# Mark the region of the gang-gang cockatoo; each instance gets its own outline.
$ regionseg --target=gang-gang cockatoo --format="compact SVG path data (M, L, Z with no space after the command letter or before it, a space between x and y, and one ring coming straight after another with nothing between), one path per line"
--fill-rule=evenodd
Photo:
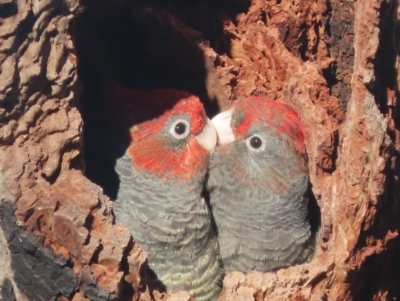
M139 92L125 88L114 82L107 89L105 96L108 102L110 114L114 115L114 143L118 144L124 154L121 158L117 159L115 168L120 180L118 194L113 204L113 210L117 221L129 229L135 241L147 252L149 266L157 275L158 279L167 292L178 290L186 290L197 301L215 299L220 291L220 286L223 275L216 234L211 222L211 215L207 205L202 196L203 183L207 169L209 157L217 142L217 134L210 120L206 117L203 105L197 97L185 91L169 89L163 89Z
M309 180L305 141L306 133L296 113L285 105L264 97L248 97L234 102L230 108L214 117L212 121L218 133L219 145L210 160L210 168L207 188L210 194L210 201L218 232L221 255L226 272L235 271L247 272L253 270L264 272L271 271L307 261L313 256L315 240L311 230L308 213L308 192Z

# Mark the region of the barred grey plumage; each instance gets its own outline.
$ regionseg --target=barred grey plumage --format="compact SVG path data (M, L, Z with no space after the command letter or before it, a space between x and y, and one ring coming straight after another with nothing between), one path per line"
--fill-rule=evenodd
M118 159L115 168L120 180L119 190L113 205L116 221L129 229L135 241L147 252L149 266L156 273L159 282L167 292L175 290L187 290L196 301L214 300L219 293L223 275L217 238L208 207L202 196L202 191L210 153L216 143L216 132L206 115L203 106L198 98L185 91L171 90L132 91L113 83L107 93L109 100L111 125L110 136L114 137L108 140L114 148L122 147L124 155ZM109 151L120 154L118 151Z
M245 273L254 270L265 272L272 271L292 265L302 263L312 258L314 252L315 238L312 233L308 213L308 200L307 196L309 181L304 142L305 133L296 114L286 106L265 98L252 97L235 102L230 110L217 117L213 121L222 142L210 159L210 169L207 187L210 193L211 207L217 226L221 255L226 272L237 270Z
M113 208L117 221L127 227L131 232L134 239L148 254L149 265L158 276L159 280L165 285L168 291L177 290L187 290L197 300L211 300L219 294L222 277L222 272L216 236L211 224L210 213L204 200L201 196L201 183L194 182L193 184L177 181L171 185L171 183L164 183L151 174L135 173L130 156L126 155L117 161L116 170L120 177L120 186L117 198L114 203Z

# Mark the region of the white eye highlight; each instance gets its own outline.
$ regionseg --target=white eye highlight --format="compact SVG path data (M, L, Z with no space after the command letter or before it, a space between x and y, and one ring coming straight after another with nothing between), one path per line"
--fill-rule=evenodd
M252 135L252 136L246 139L246 144L249 149L256 152L265 150L265 144L266 144L264 139L257 135Z
M179 119L173 123L170 128L169 131L172 135L174 137L178 139L183 139L189 136L190 132L190 127L189 122L183 119Z

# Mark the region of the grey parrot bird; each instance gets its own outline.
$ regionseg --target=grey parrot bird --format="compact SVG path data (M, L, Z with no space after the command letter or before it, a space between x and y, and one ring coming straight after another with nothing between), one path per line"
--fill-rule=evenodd
M264 272L271 271L308 261L313 257L315 246L315 238L311 231L308 210L308 198L309 178L305 142L306 133L296 113L284 104L262 97L248 97L234 102L232 106L212 119L218 134L219 145L210 159L210 168L207 186L210 196L210 202L218 233L221 255L226 272L239 271L246 273L252 270Z
M117 221L129 229L135 241L147 252L149 265L158 277L157 281L167 291L186 290L196 301L213 300L218 296L223 275L216 234L211 221L211 213L202 195L202 191L210 154L217 142L217 135L211 121L207 118L202 104L198 98L184 91L176 90L155 90L143 92L127 89L114 82L106 90L105 97L109 107L110 117L115 124L114 145L123 149L124 155L116 161L115 170L119 176L120 183L118 193L112 207ZM123 129L128 129L126 134L122 134Z

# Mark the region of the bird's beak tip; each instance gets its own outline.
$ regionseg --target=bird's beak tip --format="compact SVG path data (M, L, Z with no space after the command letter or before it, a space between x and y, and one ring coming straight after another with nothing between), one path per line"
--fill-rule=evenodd
M232 112L231 110L227 110L215 116L211 121L215 128L218 136L218 144L222 145L223 144L227 144L232 143L235 139L231 126Z
M209 118L207 118L207 122L202 131L195 138L202 147L208 151L212 151L215 147L217 143L217 134L216 130L214 126Z

